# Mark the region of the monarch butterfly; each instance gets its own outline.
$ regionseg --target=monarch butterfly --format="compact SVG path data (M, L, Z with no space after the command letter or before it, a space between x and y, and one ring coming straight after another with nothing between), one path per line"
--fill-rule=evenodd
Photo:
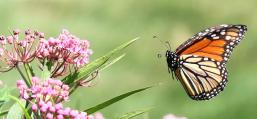
M170 50L166 50L166 58L168 66L169 73L175 74L175 76L180 82L189 96L194 100L208 100L219 94L223 90L226 85L227 81L227 75L226 64L231 54L234 47L242 40L247 29L246 25L238 25L224 24L208 28L196 34L191 38L179 46L174 52Z

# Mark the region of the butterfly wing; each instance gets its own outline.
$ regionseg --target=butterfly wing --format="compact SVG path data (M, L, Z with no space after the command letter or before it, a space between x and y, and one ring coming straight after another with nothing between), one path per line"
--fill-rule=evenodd
M223 90L227 82L227 72L225 67L225 63L217 62L213 59L200 56L192 55L184 55L180 57L183 62L183 63L179 64L182 66L176 70L175 73L177 77L180 81L187 93L192 99L199 100L206 100L211 98L219 94L219 92Z
M233 49L242 39L247 29L245 25L229 25L223 24L225 25L221 25L209 28L205 30L198 33L181 45L176 49L176 54L181 55L185 55L189 54L206 57L214 59L221 62L226 62L229 58Z
M188 94L192 99L199 100L206 100L216 96L219 92L223 90L227 82L227 73L225 65L230 56L233 49L241 40L244 36L244 34L247 30L245 25L221 25L219 26L211 27L197 34L177 48L176 52L180 57L180 67L175 72L176 76L180 81Z

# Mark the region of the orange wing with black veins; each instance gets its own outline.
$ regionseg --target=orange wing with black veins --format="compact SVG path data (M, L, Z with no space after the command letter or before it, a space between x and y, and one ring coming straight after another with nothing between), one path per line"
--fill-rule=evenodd
M186 55L188 54L200 56L210 58L220 62L226 62L229 58L233 49L241 40L244 36L244 32L245 33L247 29L245 25L221 25L219 26L215 26L200 32L184 43L177 48L176 53L179 55Z

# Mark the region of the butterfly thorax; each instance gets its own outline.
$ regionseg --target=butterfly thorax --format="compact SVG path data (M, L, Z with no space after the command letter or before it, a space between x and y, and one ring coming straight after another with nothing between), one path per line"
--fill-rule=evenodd
M178 55L174 52L167 50L166 53L166 57L168 66L171 71L175 71L179 66L179 62L178 59L179 61Z

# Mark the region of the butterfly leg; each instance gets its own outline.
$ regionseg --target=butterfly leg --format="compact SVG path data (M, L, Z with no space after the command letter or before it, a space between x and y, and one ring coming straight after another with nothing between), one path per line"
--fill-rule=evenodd
M168 68L168 73L171 73L171 71L169 67Z
M173 80L175 79L174 76L174 72L172 72L172 76Z

